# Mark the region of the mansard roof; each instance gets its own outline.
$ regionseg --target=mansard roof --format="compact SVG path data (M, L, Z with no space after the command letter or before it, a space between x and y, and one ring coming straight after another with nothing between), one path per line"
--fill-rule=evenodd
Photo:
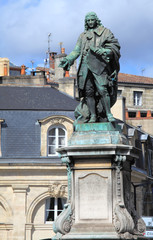
M76 100L69 96L51 87L15 87L1 86L0 89L0 110L47 110L51 111L52 110L57 111L55 110L62 111L74 111L75 107L79 104Z

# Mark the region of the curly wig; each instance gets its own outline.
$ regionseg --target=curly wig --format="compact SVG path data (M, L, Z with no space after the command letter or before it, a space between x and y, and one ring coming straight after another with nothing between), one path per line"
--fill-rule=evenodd
M85 19L85 30L89 30L87 29L89 28L87 22L87 18L90 16L94 16L96 20L97 24L97 27L102 25L101 22L101 21L97 16L95 12L90 12L86 14Z

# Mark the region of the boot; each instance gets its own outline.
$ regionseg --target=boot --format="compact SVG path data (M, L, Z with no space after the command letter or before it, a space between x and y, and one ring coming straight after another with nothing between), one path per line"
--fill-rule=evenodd
M96 115L94 114L92 114L89 121L87 122L91 123L95 123L97 118L96 119Z
M110 111L110 97L108 95L104 95L102 99L102 103L105 109L107 118L109 122L111 122L115 121L115 119Z
M90 113L90 120L87 122L92 123L96 122L97 116L96 118L96 113L95 98L93 97L87 97L86 102L87 100L87 105L89 109Z

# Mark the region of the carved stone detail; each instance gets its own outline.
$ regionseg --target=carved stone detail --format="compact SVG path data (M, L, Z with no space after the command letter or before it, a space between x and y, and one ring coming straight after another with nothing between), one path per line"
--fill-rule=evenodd
M57 182L53 183L53 184L49 186L49 191L51 194L53 196L57 198L58 197L65 197L67 194L67 185L61 184Z
M126 156L118 155L116 155L114 161L114 166L116 169L116 196L117 202L120 206L124 206L123 188L123 183L122 174L121 170L123 166L123 164L126 160Z
M131 216L127 210L124 206L122 207L117 204L114 211L115 215L114 222L115 228L118 233L123 233L128 232L133 233L134 229L134 222Z
M66 121L64 120L66 119L57 117L55 118L54 118L50 120L50 124L53 124L51 125L56 124L61 124Z
M127 161L126 160L126 156L122 155L116 155L114 160L116 164L116 167L121 170L122 168L123 162Z
M125 160L126 162L126 157L117 155L114 160L114 166L116 169L115 175L116 177L116 205L114 211L114 226L117 232L121 238L128 239L133 239L133 237L139 235L144 235L142 234L145 230L145 225L143 220L137 216L137 214L134 208L134 202L132 202L131 183L131 178L130 167L125 172L123 168Z
M138 233L142 233L142 236L143 234L146 230L146 226L145 223L142 218L139 218L137 222L137 227Z
M55 233L61 233L59 234L63 235L67 234L70 230L72 225L73 219L72 214L73 216L73 210L72 212L71 204L67 203L69 204L65 204L64 209L60 215L58 216L53 224L53 229ZM56 240L56 235L55 238Z
M69 158L70 157L62 157L61 159L64 164L65 162L67 166L67 170L68 184L68 201L70 201L71 197L71 192L72 190L71 191L72 185L71 187L72 183L71 185L72 177L72 172L71 168L73 164L72 163Z

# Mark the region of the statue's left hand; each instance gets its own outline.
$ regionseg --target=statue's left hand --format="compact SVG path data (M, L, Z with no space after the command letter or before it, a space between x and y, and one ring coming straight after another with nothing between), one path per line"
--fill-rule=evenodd
M105 50L104 48L96 48L92 46L90 46L90 50L94 52L95 53L100 56L104 54Z
M97 55L102 56L103 55L110 59L112 56L112 51L110 49L102 48L92 48L91 46L91 50L95 52Z
M96 54L100 56L101 56L105 53L105 49L103 48L96 48L95 51Z

